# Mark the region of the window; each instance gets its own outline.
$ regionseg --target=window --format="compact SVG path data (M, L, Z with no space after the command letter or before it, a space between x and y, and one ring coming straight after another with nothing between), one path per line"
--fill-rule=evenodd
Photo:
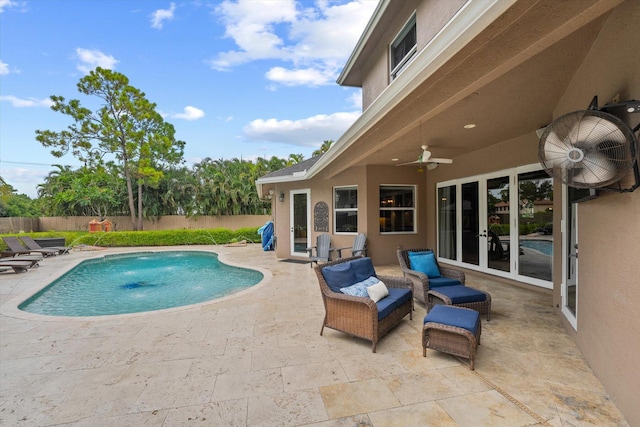
M414 13L402 30L396 37L390 46L390 56L391 80L395 79L409 61L417 51L416 40L416 18Z
M411 233L415 232L415 216L416 212L415 205L415 186L400 186L386 185L380 187L380 233Z
M350 187L338 187L334 188L334 219L335 233L357 233L358 229L358 215L357 192L357 186L352 186Z

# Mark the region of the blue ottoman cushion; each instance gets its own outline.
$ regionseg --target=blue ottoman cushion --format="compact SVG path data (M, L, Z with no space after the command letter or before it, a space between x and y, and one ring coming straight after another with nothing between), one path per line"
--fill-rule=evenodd
M442 276L440 277L434 278L430 278L429 281L429 287L432 288L439 288L449 286L455 286L462 285L460 281L456 279L447 278L447 277Z
M424 324L431 322L462 328L468 330L476 337L480 321L479 313L476 311L452 306L440 305L435 305L424 318Z
M486 294L475 289L460 285L455 286L449 286L438 288L437 292L445 295L450 298L452 304L459 304L464 303L481 302L486 300Z

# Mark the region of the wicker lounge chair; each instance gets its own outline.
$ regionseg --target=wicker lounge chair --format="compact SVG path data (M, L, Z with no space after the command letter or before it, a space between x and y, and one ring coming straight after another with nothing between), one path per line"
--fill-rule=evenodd
M34 250L49 250L57 252L59 254L68 254L71 247L63 246L43 247L38 244L34 239L29 236L21 236L20 239L29 249Z
M366 256L366 235L363 233L359 233L354 240L353 246L351 247L340 248L336 249L338 253L338 259L343 258L342 251L350 251L352 257L359 256Z
M351 257L330 262L315 267L325 309L325 315L320 333L322 335L325 327L340 331L372 341L372 352L376 352L377 341L394 327L408 314L412 319L413 299L411 293L411 281L403 277L377 276L388 288L389 295L376 302L368 296L352 296L344 293L339 290L376 275L370 258L360 257ZM335 273L335 266L344 273L351 269L351 278L339 283L335 283L335 276L329 276L330 272Z
M416 249L398 250L397 255L403 275L412 281L414 297L426 305L428 300L427 294L430 288L430 281L437 281L428 277L427 274L411 269L409 257L409 252L419 252L432 251L429 249L420 248ZM451 280L453 285L458 284L465 285L465 276L464 272L456 269L441 266L437 265L443 281Z
M313 263L324 262L328 262L331 258L331 254L334 249L330 247L330 234L321 234L317 236L316 242L316 246L306 248L306 250L309 254L309 258L311 262L311 267L313 267ZM315 256L313 253L315 249Z

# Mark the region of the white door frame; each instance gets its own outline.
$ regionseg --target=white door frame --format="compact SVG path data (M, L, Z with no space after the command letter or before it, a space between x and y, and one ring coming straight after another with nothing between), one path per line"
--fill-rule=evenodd
M295 206L294 201L296 195L302 194L306 195L306 236L306 241L305 248L310 247L311 245L311 206L310 195L311 191L308 189L300 189L290 190L289 199L290 221L290 252L291 256L299 257L308 256L308 252L304 251L296 250L295 239L294 208Z
M576 331L577 329L578 303L578 264L577 247L572 252L570 237L572 235L571 231L575 234L575 245L577 246L578 242L578 203L572 205L568 199L569 195L568 187L562 184L562 196L563 204L561 230L562 234L562 270L561 293L561 311L567 320ZM569 299L569 294L568 289L571 285L576 287L575 304L575 313L568 307ZM572 260L574 264L574 271L569 280L569 273L572 266ZM576 210L573 218L569 218L572 210ZM567 230L568 224L573 229L573 230Z
M469 269L488 273L493 275L507 278L549 289L553 289L553 282L544 281L537 278L521 275L518 268L519 251L518 218L518 185L517 180L519 174L540 170L540 164L531 164L463 178L436 183L436 196L435 205L438 206L437 189L441 187L456 186L456 221L457 225L456 236L456 259L437 258L443 263L463 267ZM488 259L487 246L488 242L487 192L487 180L501 177L509 177L510 189L510 227L511 231L509 239L510 261L510 272L488 268ZM462 185L477 182L478 190L478 236L478 265L463 261L463 234L461 226L463 221Z

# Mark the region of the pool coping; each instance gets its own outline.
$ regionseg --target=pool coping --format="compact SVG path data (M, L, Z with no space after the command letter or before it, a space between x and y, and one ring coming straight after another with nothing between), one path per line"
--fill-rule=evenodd
M249 266L230 260L224 252L219 250L220 246L216 248L197 246L164 246L160 247L110 248L108 252L96 252L95 256L89 256L72 260L64 267L59 269L52 278L45 280L44 284L31 287L11 297L0 306L0 314L10 317L24 320L57 321L97 321L114 320L171 313L179 311L198 309L213 304L222 302L244 296L263 287L272 280L272 273L266 269L253 266ZM157 252L174 252L176 251L209 252L217 255L220 262L227 265L257 271L263 274L262 280L256 284L247 288L225 296L194 304L164 309L141 312L94 316L56 316L32 313L17 309L21 304L52 283L60 277L84 261L102 258L112 255ZM40 262L55 262L55 259L46 259ZM63 258L70 255L57 255ZM30 274L30 271L19 274Z

